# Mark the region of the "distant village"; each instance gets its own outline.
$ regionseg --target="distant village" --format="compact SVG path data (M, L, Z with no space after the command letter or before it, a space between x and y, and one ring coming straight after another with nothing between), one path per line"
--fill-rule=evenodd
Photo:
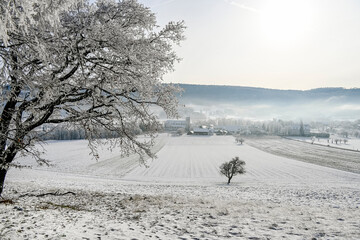
M249 136L262 136L266 135L311 137L322 138L332 138L333 134L343 138L353 137L360 138L360 120L356 121L335 121L326 123L320 122L315 122L303 123L301 120L297 121L286 121L278 119L263 121L258 121L239 119L224 118L208 119L202 120L196 119L192 120L189 116L182 119L166 119L162 120L156 130L159 132L165 132L174 136L186 135L226 135ZM45 124L35 130L43 140L63 140L84 139L86 136L84 130L75 126L61 125L47 125ZM137 125L131 130L131 134L136 135L144 134L150 129L146 126L142 125ZM111 132L107 131L103 131L100 138L113 138L120 137Z
M325 137L329 137L330 133L316 131L312 132L309 124L298 123L294 123L280 124L286 122L277 122L277 124L266 123L258 124L246 122L241 124L228 124L220 125L215 122L207 124L192 123L190 117L186 117L185 119L173 119L164 121L164 131L177 135L187 134L190 135L233 135L238 134L246 136L253 135L263 135L274 134L286 136L308 136Z

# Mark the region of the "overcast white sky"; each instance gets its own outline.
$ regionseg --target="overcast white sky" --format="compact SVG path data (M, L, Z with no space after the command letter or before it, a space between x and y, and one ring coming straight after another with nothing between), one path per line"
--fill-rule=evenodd
M158 23L162 26L169 21L185 20L187 27L186 34L187 40L176 50L183 61L176 65L176 71L165 76L166 82L181 83L248 86L283 89L308 89L322 87L344 87L349 88L360 87L360 1L356 0L139 0L146 6L150 7L157 15Z

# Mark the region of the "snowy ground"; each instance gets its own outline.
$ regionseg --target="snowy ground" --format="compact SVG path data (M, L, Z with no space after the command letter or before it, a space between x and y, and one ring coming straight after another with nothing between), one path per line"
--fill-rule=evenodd
M8 174L4 197L14 201L7 204L0 204L0 239L250 239L360 239L360 175L273 155L247 145L235 145L233 137L225 136L198 137L194 136L168 137L163 136L158 142L154 151L158 151L158 158L148 161L148 168L138 165L135 158L124 160L128 165L114 155L105 156L97 164L90 160L81 146L87 145L77 140L78 152L75 146L66 142L58 142L47 145L52 150L48 155L60 156L54 159L54 166L50 168L12 169ZM230 160L235 155L246 161L247 174L235 177L231 185L227 187L225 178L219 175L218 167L222 162ZM63 193L70 191L77 193L61 196L19 196L26 193L38 194L56 191ZM72 165L77 158L81 158L81 164ZM32 164L28 158L20 161Z
M351 151L339 148L330 147L323 145L313 144L302 141L291 140L284 138L273 136L268 136L266 137L260 137L250 138L246 140L247 144L260 150L273 154L310 163L318 164L319 165L356 173L360 174L360 152L356 151Z
M336 148L340 148L352 150L356 151L360 151L360 139L358 138L352 137L346 138L339 136L335 135L331 135L331 137L329 138L315 138L314 143L313 141L311 137L289 137L292 139L303 141L308 143L312 143L313 142L313 144L329 146ZM341 142L336 143L335 139L341 139ZM344 138L348 142L344 143Z

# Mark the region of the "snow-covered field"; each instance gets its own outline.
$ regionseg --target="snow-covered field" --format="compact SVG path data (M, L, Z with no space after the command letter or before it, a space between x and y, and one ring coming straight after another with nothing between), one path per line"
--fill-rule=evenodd
M5 188L4 197L14 201L7 204L0 204L0 239L210 239L360 239L360 175L274 155L257 149L246 144L236 145L232 136L193 136L171 137L164 135L159 138L154 149L159 158L148 160L148 167L138 165L136 156L121 159L115 151L110 154L105 152L98 162L91 160L84 141L66 142L53 142L47 145L49 159L53 160L54 165L49 168L35 167L31 169L13 169L9 172ZM228 187L225 177L219 175L218 168L221 163L236 156L245 160L247 173L241 176L236 176ZM31 196L56 191L60 193L73 192L60 196ZM20 159L24 164L33 165L30 159ZM33 194L20 197L27 193Z
M321 145L328 146L336 148L347 149L355 151L360 151L360 139L355 137L351 138L346 138L339 136L335 135L331 135L331 137L329 138L314 138L314 140L310 137L290 137L288 138L309 143L312 143L317 145ZM338 140L337 144L336 140ZM343 141L345 140L346 142Z
M257 137L246 139L248 145L269 153L285 157L319 165L356 173L360 174L360 152L356 151L351 151L339 148L330 147L323 145L307 143L303 141L291 140L275 136L268 136L264 137Z

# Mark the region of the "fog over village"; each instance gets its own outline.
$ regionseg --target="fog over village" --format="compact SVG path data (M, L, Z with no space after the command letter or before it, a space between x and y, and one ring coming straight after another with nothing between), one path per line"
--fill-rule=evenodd
M0 240L27 239L188 239L312 239L360 239L360 73L358 68L360 61L360 3L355 0L144 0L63 0L59 1L21 0L0 2L0 81L1 85L0 118Z

